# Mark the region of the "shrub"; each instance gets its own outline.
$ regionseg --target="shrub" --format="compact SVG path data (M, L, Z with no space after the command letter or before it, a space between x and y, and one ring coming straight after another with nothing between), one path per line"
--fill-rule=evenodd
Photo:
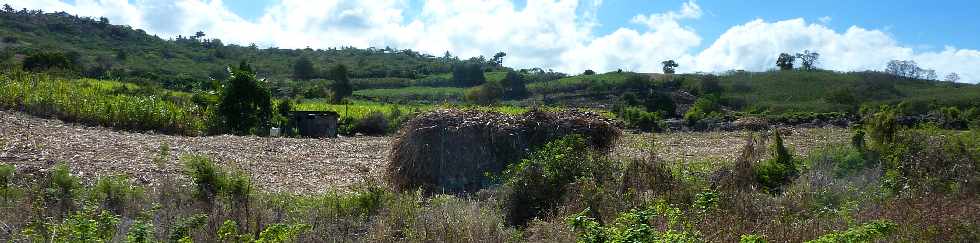
M208 216L205 214L195 214L188 217L181 219L177 222L171 227L170 235L168 237L169 242L176 242L189 241L191 238L192 231L205 225L208 221Z
M242 63L239 68L232 71L231 79L223 90L221 100L218 109L228 129L237 134L257 134L262 131L261 127L268 125L272 114L271 94L264 86L264 85L256 80L255 74L247 64Z
M113 238L116 232L116 226L119 222L119 218L104 210L98 210L94 207L85 207L84 209L74 214L67 218L61 223L50 226L51 239L55 242L110 242Z
M222 191L232 203L233 207L238 208L247 207L247 203L252 190L251 178L248 175L241 172L237 172L235 173L231 173L226 176Z
M969 122L966 114L961 112L958 108L954 107L944 107L939 110L939 122L942 127L948 129L965 129L969 127Z
M699 81L698 91L702 95L719 95L723 92L723 88L720 86L718 77L714 75L709 74L701 77Z
M28 71L44 71L50 69L56 68L68 70L72 68L72 64L70 59L65 54L57 52L37 52L26 57L23 62L23 68Z
M653 112L648 112L640 108L632 107L627 107L622 110L620 114L621 119L630 127L649 132L652 131L659 131L663 128L659 124L662 119L659 113Z
M248 234L239 234L238 228L238 224L233 220L226 220L218 230L217 235L218 240L222 242L233 243L245 243L252 242L252 237Z
M13 184L15 168L13 165L4 164L0 164L0 201L0 205L5 205L13 200L19 196L20 192L15 188Z
M880 111L874 113L865 119L864 128L867 132L874 148L880 149L884 146L892 143L898 130L897 115L894 109L887 107L882 107Z
M501 97L503 93L503 87L499 83L495 82L489 82L483 85L467 89L464 96L465 100L472 103L486 105L496 103Z
M202 201L210 203L224 187L225 179L225 174L208 158L200 156L188 156L183 158L185 162L185 172L192 180L195 186L195 196Z
M637 91L644 92L648 92L652 85L649 76L641 74L628 74L622 85L624 89Z
M632 92L628 92L624 94L623 95L621 99L624 105L627 106L640 106L641 102L637 94Z
M13 182L13 178L15 170L15 168L13 165L5 164L0 164L0 190L5 190L9 188Z
M526 85L526 81L523 76L512 70L506 73L505 78L501 80L502 86L504 90L503 93L505 98L512 99L520 99L525 97L529 94Z
M361 133L367 135L381 135L385 134L388 130L389 126L389 121L382 112L378 111L372 111L364 117L358 121L354 128L354 132Z
M110 210L117 214L122 214L127 205L133 203L137 204L142 197L143 193L142 189L129 183L128 178L124 176L108 176L106 177L100 177L93 188L91 197L94 200L101 203L102 207Z
M331 90L333 91L332 101L335 103L339 103L345 98L351 96L353 92L353 88L349 78L348 77L348 72L347 67L341 64L334 67L329 70L329 76L328 78L332 80L331 86Z
M142 219L138 219L133 222L126 236L126 242L131 243L150 243L155 242L155 237L154 226L150 220Z
M49 184L46 189L46 194L48 199L56 202L65 213L72 209L74 200L79 192L81 185L78 178L70 174L70 170L66 164L62 163L54 167L49 175Z
M750 235L741 235L739 243L766 243L769 242L765 240L764 237L758 235L752 234L748 234Z
M589 149L583 137L578 135L571 135L549 143L538 149L521 162L509 165L503 174L505 190L505 207L508 221L515 225L524 225L531 219L551 210L564 195L565 187L580 177L589 173L592 159L589 153Z
M684 114L684 118L689 125L693 125L702 120L708 118L717 118L722 116L721 112L721 108L718 102L718 97L713 95L709 95L707 96L703 96L697 99L691 108Z
M659 113L663 117L675 117L676 111L676 105L669 93L659 92L652 92L649 96L645 98L644 105L648 113L649 112L655 112Z
M893 233L897 228L896 224L887 220L877 220L856 227L850 228L845 231L831 233L820 237L814 240L807 242L810 243L821 243L844 242L874 242L886 237Z
M295 242L298 235L312 228L310 225L302 224L272 224L267 227L260 233L258 238L253 242L258 243L268 243L291 242Z
M784 145L781 136L777 130L773 130L772 138L774 143L770 146L771 158L756 166L754 173L758 182L771 192L776 192L781 187L791 182L794 177L798 174L798 170L792 156L789 151Z
M659 201L645 209L641 210L634 209L619 215L612 224L603 225L587 215L589 210L574 215L567 220L576 229L579 242L593 242L597 243L608 242L701 242L700 233L684 229L681 220L682 214L679 208L669 206L664 201ZM666 230L660 231L657 224L658 220L666 221Z

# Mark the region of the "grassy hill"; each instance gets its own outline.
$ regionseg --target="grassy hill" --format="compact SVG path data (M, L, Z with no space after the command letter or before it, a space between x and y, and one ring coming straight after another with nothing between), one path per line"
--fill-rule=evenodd
M797 71L774 71L757 73L741 72L720 76L720 83L724 88L723 97L738 100L745 110L768 110L774 112L821 112L852 111L863 103L882 104L897 104L905 102L913 107L915 112L924 112L931 106L951 106L966 107L980 105L980 86L935 81L902 79L887 74L875 72L854 72L844 73L828 71L805 72ZM693 84L695 77L687 79Z
M76 71L88 77L115 78L132 81L158 82L169 88L189 90L197 83L213 78L224 79L225 67L247 60L262 78L288 79L293 76L293 65L301 58L310 58L315 70L321 71L335 64L343 64L349 67L352 76L356 78L379 78L386 77L415 78L431 74L448 73L452 67L449 58L438 58L410 50L341 48L324 50L304 49L295 50L274 48L262 49L252 46L226 45L218 37L212 38L203 33L193 36L182 36L175 39L164 39L127 26L111 25L108 20L74 16L64 13L48 13L29 11L0 11L0 62L11 64L21 60L26 56L39 52L64 52Z

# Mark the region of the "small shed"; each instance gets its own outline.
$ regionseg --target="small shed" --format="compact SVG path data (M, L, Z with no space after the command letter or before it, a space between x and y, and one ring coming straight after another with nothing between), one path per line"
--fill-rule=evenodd
M303 137L317 138L330 137L336 137L338 124L339 114L331 111L290 111L289 124L291 125L285 130L288 132L294 132Z

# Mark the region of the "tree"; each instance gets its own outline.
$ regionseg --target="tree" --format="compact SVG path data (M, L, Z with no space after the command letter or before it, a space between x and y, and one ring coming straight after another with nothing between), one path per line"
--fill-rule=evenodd
M333 81L331 85L331 89L333 92L333 102L338 103L343 100L343 99L352 95L353 89L352 85L348 77L348 71L346 66L339 64L330 69L328 73L329 73L328 78Z
M452 72L453 76L453 80L457 85L465 87L469 87L481 85L485 83L486 81L483 70L483 66L475 61L468 61L460 64L454 65Z
M507 72L505 78L501 81L504 89L504 97L512 99L517 99L526 97L528 92L526 86L526 82L522 76L515 71L511 70Z
M486 105L495 103L502 95L504 91L504 87L500 83L496 82L488 82L484 84L476 87L469 88L465 92L464 97L467 101L478 104Z
M503 56L504 58L507 54L503 52L499 52L495 54L491 60L491 64L498 67L502 66L503 60Z
M945 77L945 81L952 82L957 82L960 80L960 76L956 73L950 73Z
M663 66L663 70L664 74L674 74L675 72L675 68L679 67L679 64L678 64L673 60L662 61Z
M781 53L778 58L777 61L777 65L780 69L781 70L792 70L794 67L794 63L796 59L796 57L787 53Z
M312 62L309 58L304 56L300 58L294 63L293 68L293 78L300 80L308 80L312 79L316 76L314 67Z
M191 39L200 41L202 38L206 36L206 35L203 31L199 31L195 33L195 34Z
M723 88L721 87L720 82L718 76L713 75L709 74L701 77L699 86L699 90L702 95L719 95L723 92Z
M595 74L597 73L592 70L585 70L583 73L583 75L597 75Z
M923 75L922 75L924 79L932 81L938 80L938 75L937 75L935 70L929 69L924 69L926 70L922 70Z
M238 68L232 70L231 76L226 87L222 91L222 95L218 110L228 129L232 132L238 134L256 134L262 126L266 126L271 117L272 113L271 95L264 85L256 79L254 71L243 61Z
M816 70L816 66L819 62L820 53L815 52L811 52L808 50L806 50L802 53L797 53L795 57L801 61L801 69L808 71Z
M9 4L4 4L3 7L3 11L9 13L11 13L15 11Z
M889 74L910 79L915 79L938 80L935 70L929 69L924 69L918 66L916 62L911 60L892 60L887 64L885 72Z
M73 65L71 59L63 53L57 52L37 52L25 58L23 62L23 69L30 71L43 71L55 68L66 69L71 69Z

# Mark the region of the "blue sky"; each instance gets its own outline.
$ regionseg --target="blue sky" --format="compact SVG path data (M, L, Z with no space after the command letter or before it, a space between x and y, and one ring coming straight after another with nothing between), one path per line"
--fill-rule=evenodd
M757 19L776 20L802 17L806 19L819 21L823 17L830 17L825 24L832 29L843 31L852 26L886 30L896 38L922 49L936 49L951 45L963 48L980 49L980 2L968 0L938 1L923 1L903 0L881 1L827 0L814 1L730 0L704 0L696 2L707 12L702 19L686 23L708 39L715 39L731 26ZM596 34L608 34L623 26L631 26L630 19L639 14L668 11L685 2L678 0L655 0L651 1L621 0L604 0L597 13L600 24L596 30ZM277 0L253 0L249 1L229 1L225 4L233 11L248 19L255 20L262 16L266 8L278 2ZM422 0L411 0L405 16L415 15L423 5ZM517 0L515 6L521 8L525 6L527 0Z
M889 60L914 60L924 68L935 69L941 77L956 72L967 82L980 81L980 16L980 2L967 0L944 1L878 0L855 1L835 0L812 1L724 0L657 0L639 1L617 0L250 0L0 0L15 7L68 12L85 16L107 16L114 24L125 24L165 37L191 34L200 30L227 43L246 45L252 43L265 47L298 48L324 48L344 46L412 49L436 55L449 51L462 57L489 55L501 51L509 53L504 64L515 67L544 67L572 73L587 69L602 71L621 69L642 72L659 72L659 61L670 59L679 61L681 72L721 72L729 70L765 70L773 68L776 56L782 52L794 53L809 50L822 53L820 68L844 71L881 70Z

